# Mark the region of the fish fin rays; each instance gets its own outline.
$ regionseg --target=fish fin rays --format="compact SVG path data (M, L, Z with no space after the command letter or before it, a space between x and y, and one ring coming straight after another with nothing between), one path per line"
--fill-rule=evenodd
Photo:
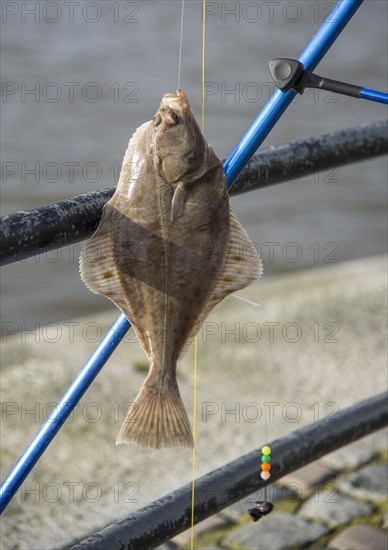
M111 227L113 214L112 210L104 207L102 217L99 226L91 238L84 243L81 253L80 260L80 271L81 279L91 291L98 294L102 294L108 297L113 291L115 295L118 299L120 293L124 294L121 289L119 275L115 266L114 255L114 246L112 240L112 234Z
M81 253L79 266L81 279L92 292L104 295L116 304L130 320L133 315L125 293L115 257L113 233L114 214L117 208L120 213L120 198L116 191L114 195L103 208L102 216L98 227L90 239L84 243ZM137 128L130 140L123 161L118 186L133 174L137 174L139 167L134 166L133 160L139 140L145 140L147 130L151 122L146 122Z
M149 121L140 125L135 131L129 141L127 149L125 153L122 165L119 181L123 179L127 172L134 171L136 175L139 168L133 165L133 161L134 155L138 146L138 142L144 139L147 131L151 123L153 122Z
M117 437L116 444L137 444L143 447L158 449L164 447L186 447L193 448L194 444L190 423L184 406L180 396L178 387L163 393L155 391L155 387L149 383L147 378L134 402L129 410Z
M103 210L102 218L97 229L91 238L85 242L81 252L79 266L81 279L92 292L103 295L109 299L122 311L130 322L133 316L130 305L124 291L118 270L116 264L114 254L114 247L112 239L112 226L114 210L111 206L106 205ZM147 354L149 350L148 344L135 329L134 330L142 347Z
M118 307L123 308L117 302L122 303L125 307L125 294L122 287L118 270L117 271L114 253L113 234L112 227L115 208L114 206L117 202L116 197L117 189L114 195L103 208L102 216L98 227L90 239L85 242L82 249L80 260L80 272L81 278L86 285L92 292L104 295L116 303ZM136 172L136 167L133 166L132 161L138 141L144 137L149 126L150 122L146 122L137 128L130 140L126 151L124 157L120 174L119 183L127 177L131 176L131 170ZM109 295L114 293L115 300Z
M228 291L225 295L244 288L263 275L263 267L262 262L255 247L250 238L238 220L232 209L230 207L230 238L227 259L224 265L224 269L218 282L223 289Z
M217 281L192 329L180 355L180 357L188 350L206 318L212 309L228 295L244 288L253 282L262 275L263 269L261 260L252 242L230 207L230 236L225 261Z

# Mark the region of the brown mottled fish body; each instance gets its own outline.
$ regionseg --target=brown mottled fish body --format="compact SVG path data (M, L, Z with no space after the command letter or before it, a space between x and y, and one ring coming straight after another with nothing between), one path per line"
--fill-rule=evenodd
M176 364L179 357L190 344L211 309L227 295L246 286L261 274L261 262L253 252L253 245L230 208L223 166L202 135L183 91L179 89L176 94L166 94L153 120L142 125L135 133L129 143L115 194L105 206L99 228L83 248L80 265L82 279L92 291L106 296L118 306L130 321L151 364L149 373L119 432L117 443L134 443L153 448L194 445L189 421L179 393L176 376Z

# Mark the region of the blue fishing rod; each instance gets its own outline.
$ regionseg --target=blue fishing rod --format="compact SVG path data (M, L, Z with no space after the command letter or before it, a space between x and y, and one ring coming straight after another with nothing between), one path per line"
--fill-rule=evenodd
M121 313L117 319L40 429L2 484L0 490L0 513L2 513L23 482L84 394L127 332L132 325ZM257 150L297 94L293 88L283 93L279 88L264 107L226 161L224 167L227 181L228 191L232 186L234 181L247 163ZM307 70L313 71L335 41L360 6L364 0L340 0L301 55L299 60Z

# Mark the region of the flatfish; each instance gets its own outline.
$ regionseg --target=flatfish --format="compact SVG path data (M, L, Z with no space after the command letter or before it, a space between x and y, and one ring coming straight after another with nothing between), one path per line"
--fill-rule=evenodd
M262 272L261 262L251 241L230 207L223 165L203 136L183 90L164 95L154 118L137 129L130 141L124 159L117 188L112 198L106 203L98 229L83 246L80 262L81 277L89 289L112 300L131 322L141 345L150 360L149 372L119 432L116 443L134 443L150 448L193 446L193 438L188 416L180 396L176 374L177 360L189 346L209 313L223 298L253 282Z

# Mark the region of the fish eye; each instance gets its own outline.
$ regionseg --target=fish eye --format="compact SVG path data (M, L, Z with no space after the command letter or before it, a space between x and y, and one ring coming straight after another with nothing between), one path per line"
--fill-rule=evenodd
M158 113L154 116L153 121L153 123L155 127L159 126L162 121L162 118L160 114Z
M177 124L179 123L179 117L176 112L172 111L171 111L170 115L174 123Z

